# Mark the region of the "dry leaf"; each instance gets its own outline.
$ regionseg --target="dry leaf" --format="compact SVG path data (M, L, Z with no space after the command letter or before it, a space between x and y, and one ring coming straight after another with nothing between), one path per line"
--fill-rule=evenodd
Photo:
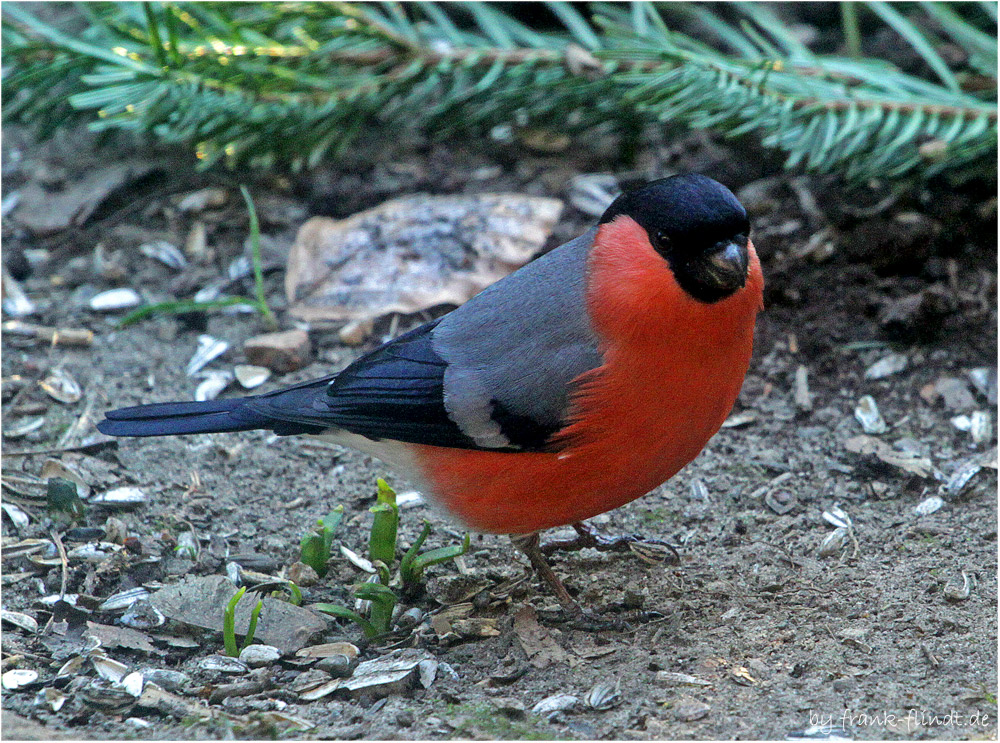
M561 200L513 194L484 194L472 196L436 196L418 195L395 199L340 221L322 217L312 218L301 227L289 255L285 283L291 313L302 320L339 322L373 320L392 312L408 314L443 304L460 305L477 293L525 263L543 247L564 208Z

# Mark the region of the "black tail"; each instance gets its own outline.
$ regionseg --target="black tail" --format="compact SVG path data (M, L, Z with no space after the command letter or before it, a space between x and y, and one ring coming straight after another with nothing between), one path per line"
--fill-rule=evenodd
M106 435L119 436L154 436L183 434L229 432L271 428L275 422L263 415L248 408L241 399L199 402L177 402L143 405L119 409L106 413L106 419L97 424L97 428Z

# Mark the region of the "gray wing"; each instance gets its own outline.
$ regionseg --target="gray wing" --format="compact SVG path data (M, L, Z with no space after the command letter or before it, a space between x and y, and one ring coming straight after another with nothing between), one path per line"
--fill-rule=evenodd
M444 371L444 407L450 417L479 448L518 448L531 450L544 449L546 440L566 423L572 380L602 363L598 341L590 325L585 302L587 260L596 232L596 228L544 255L485 290L442 319L432 333L433 350L448 364Z

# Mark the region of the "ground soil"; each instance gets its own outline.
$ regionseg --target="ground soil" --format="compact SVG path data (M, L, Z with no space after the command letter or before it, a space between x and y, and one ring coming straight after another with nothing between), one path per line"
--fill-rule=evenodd
M676 546L680 564L652 564L633 554L573 553L555 558L555 568L581 603L600 616L624 620L624 628L588 632L562 624L553 599L503 537L475 535L463 568L484 585L472 617L496 618L494 635L444 643L426 623L406 639L452 667L432 684L378 701L330 699L305 704L286 689L302 669L275 664L270 690L215 705L230 715L207 723L148 710L102 711L55 677L60 665L42 638L5 625L3 666L37 669L42 685L4 693L3 708L67 737L168 739L201 737L687 739L784 738L826 725L829 733L854 738L991 738L997 730L997 537L995 439L977 445L950 421L958 414L925 388L945 376L963 380L978 410L995 411L995 404L968 382L967 370L996 365L996 199L983 203L981 186L923 185L881 204L885 183L851 190L830 178L794 178L749 143L721 144L704 135L651 137L632 165L617 163L615 149L594 138L555 155L540 155L513 144L456 148L413 143L359 150L355 161L306 176L255 178L270 256L279 260L307 213L348 214L398 194L516 191L568 198L573 174L613 171L626 185L680 169L698 169L725 181L748 200L768 285L751 368L734 413L754 413L752 422L720 431L696 460L655 492L594 521L606 533L635 532ZM243 249L247 222L230 174L197 175L188 160L166 151L159 174L99 210L87 223L41 238L18 226L16 209L4 223L5 249L27 249L35 264L24 285L45 325L92 328L96 337L91 348L50 347L4 335L3 374L35 382L60 365L85 389L81 403L58 405L38 389L4 391L4 427L35 408L47 423L28 439L5 440L4 474L38 474L47 455L16 455L16 451L50 449L91 399L95 418L106 409L143 402L192 398L194 384L183 371L202 331L230 342L231 349L213 368L242 363L242 342L265 328L254 314L156 318L125 329L85 308L93 291L126 285L154 295L185 296L221 274ZM66 590L104 597L137 583L172 583L184 575L224 574L226 555L272 576L297 560L299 537L338 502L347 509L342 543L362 553L377 476L408 489L377 461L351 450L319 448L306 440L250 432L216 436L117 441L101 448L53 455L85 473L98 492L121 484L142 487L150 501L136 510L112 513L90 506L82 525L102 526L109 515L121 520L147 553L163 557L150 575L84 563L71 565ZM5 138L6 193L44 178L71 178L116 158L70 138L42 147L16 131ZM880 439L930 458L935 471L925 478L850 452L844 442L862 432L853 410L862 395L873 395L890 429ZM37 601L60 590L62 571L5 558L3 609L29 613L44 627L50 615ZM198 647L151 655L117 648L108 654L131 666L177 669L190 675L189 696L228 680L197 665L223 645L217 633L201 632ZM207 222L209 253L180 275L138 253L137 245L156 238L183 245L194 218ZM264 390L331 373L365 350L340 345L334 332L314 332L316 362L268 382ZM512 623L516 612L530 604L564 654L542 669L530 663ZM167 209L173 196L209 183L230 189L230 204L196 218ZM981 460L988 465L936 512L922 517L913 511L964 463ZM341 599L358 574L339 557L325 580L304 589L306 603ZM887 325L879 320L885 304L929 289L941 300L937 309ZM403 539L414 540L422 517L434 518L433 547L457 540L463 532L420 506L403 512ZM427 612L439 612L458 571L454 563L431 568L431 587L414 603ZM821 514L837 505L852 519L854 540L823 556L819 547L834 529ZM43 507L22 506L33 519L20 532L4 517L3 539L48 538L51 525ZM536 702L559 692L581 698L577 708L548 718L529 713ZM594 219L569 205L548 247L576 235ZM865 369L894 350L908 357L907 369L882 379L865 379ZM201 560L178 560L172 541L190 529L202 542ZM260 723L259 713L277 709L316 726L306 731ZM600 681L617 684L618 699L601 711L588 705L588 694ZM40 687L62 686L70 698L58 713L35 701ZM267 288L285 328L279 271L268 275ZM805 248L826 229L829 254L804 256ZM376 335L407 330L421 318L380 323ZM328 638L362 642L355 626L334 626ZM806 369L809 401L795 399L796 371ZM689 674L704 685L685 685L657 676L661 671ZM37 734L5 718L5 736ZM120 612L87 617L111 625ZM377 644L362 648L366 659L385 651ZM972 585L961 599L963 573Z

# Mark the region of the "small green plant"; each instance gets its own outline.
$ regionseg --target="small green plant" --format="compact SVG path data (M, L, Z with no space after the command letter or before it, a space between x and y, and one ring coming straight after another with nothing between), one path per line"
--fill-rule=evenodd
M300 561L313 568L320 577L324 577L327 572L327 563L330 557L334 535L343 517L343 506L339 505L325 517L317 521L317 529L304 535L300 542Z
M235 610L237 605L246 592L246 587L242 587L234 595L228 603L224 611L223 624L223 635L226 654L231 657L238 657L241 650L253 643L258 619L263 607L262 600L258 600L251 613L248 630L241 648L237 644L235 629Z
M241 185L240 189L248 209L251 247L251 258L254 277L255 298L239 296L229 297L209 301L179 300L146 305L128 314L120 321L119 326L123 328L156 314L179 314L202 311L206 311L239 305L252 307L263 317L267 326L272 329L277 329L278 323L267 302L263 282L263 273L260 244L260 231L258 218L253 201L246 186Z
M417 588L427 567L457 558L468 551L471 539L467 533L461 544L442 547L418 553L431 531L430 523L425 519L421 533L400 561L397 572L393 575L396 554L399 517L395 491L381 477L377 482L377 502L371 509L373 519L369 539L369 555L376 572L369 581L353 587L356 599L368 602L367 616L343 606L325 603L315 605L316 609L355 622L369 639L390 631L393 612L401 595L409 595Z

